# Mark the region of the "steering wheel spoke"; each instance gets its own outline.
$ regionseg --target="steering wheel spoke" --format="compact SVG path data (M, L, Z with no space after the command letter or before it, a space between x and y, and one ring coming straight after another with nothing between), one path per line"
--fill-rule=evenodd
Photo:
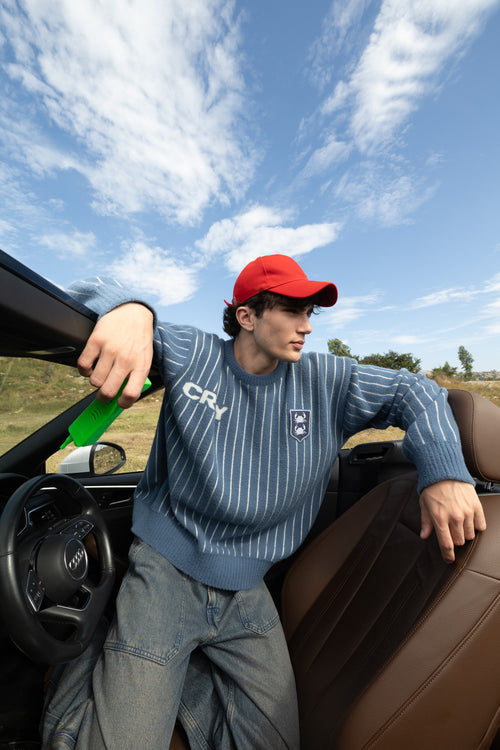
M70 625L80 629L85 619L85 612L84 608L77 608L58 604L54 604L42 609L37 613L37 617L40 622L45 624Z

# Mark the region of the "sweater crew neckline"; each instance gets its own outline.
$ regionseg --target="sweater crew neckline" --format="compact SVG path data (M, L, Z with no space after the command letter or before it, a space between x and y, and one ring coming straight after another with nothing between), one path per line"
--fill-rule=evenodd
M255 386L262 385L270 385L281 379L286 373L289 363L280 360L277 367L272 372L264 374L252 374L243 369L237 362L234 352L234 341L232 339L224 341L225 356L227 364L235 376L241 381L249 385Z

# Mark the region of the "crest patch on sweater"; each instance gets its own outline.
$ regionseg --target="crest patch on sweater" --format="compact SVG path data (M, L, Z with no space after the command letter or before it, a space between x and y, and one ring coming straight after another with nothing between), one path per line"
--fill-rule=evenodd
M290 410L290 435L300 442L307 438L310 432L311 410Z

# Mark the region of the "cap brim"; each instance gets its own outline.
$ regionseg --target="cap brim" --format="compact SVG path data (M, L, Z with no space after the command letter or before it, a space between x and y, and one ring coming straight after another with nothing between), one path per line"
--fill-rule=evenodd
M299 279L301 280L289 281L273 287L268 290L282 295L298 299L313 297L317 297L317 304L324 307L334 306L338 298L338 291L336 285L330 282L322 282L305 279Z

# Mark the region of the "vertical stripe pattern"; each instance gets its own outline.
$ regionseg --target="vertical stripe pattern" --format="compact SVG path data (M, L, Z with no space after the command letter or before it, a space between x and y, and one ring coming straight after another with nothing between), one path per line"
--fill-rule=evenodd
M346 439L363 428L396 425L406 430L404 450L419 468L421 487L447 477L471 481L461 454L458 432L446 400L446 393L423 375L358 365L355 361L326 354L304 354L296 364L280 363L273 373L260 376L247 373L236 363L232 343L188 326L157 324L154 335L155 357L167 387L150 458L135 495L133 531L190 576L205 583L227 589L249 588L258 582L272 563L291 554L307 535L318 512L335 458ZM100 314L125 300L120 286L97 278L72 291ZM304 438L292 436L291 412L298 415L310 431Z

